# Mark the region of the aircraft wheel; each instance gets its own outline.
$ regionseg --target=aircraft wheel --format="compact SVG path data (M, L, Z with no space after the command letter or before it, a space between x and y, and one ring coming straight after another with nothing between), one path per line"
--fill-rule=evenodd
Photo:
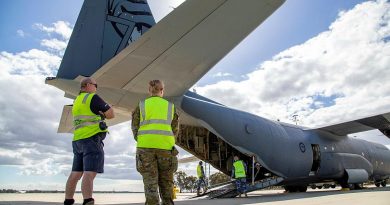
M331 185L331 188L336 188L336 185Z
M382 181L381 183L382 187L386 187L386 181Z
M324 187L322 186L317 186L318 189L322 189Z
M363 188L363 184L354 184L354 189L359 190Z
M376 182L374 183L376 187L380 187L381 183L380 182Z
M297 186L285 186L284 188L286 191L287 192L291 193L298 192L299 191Z
M349 189L352 190L356 189L356 184L348 184Z
M316 189L316 186L315 185L311 185L311 189Z
M307 186L300 186L299 188L298 186L298 191L301 192L306 192L307 190Z

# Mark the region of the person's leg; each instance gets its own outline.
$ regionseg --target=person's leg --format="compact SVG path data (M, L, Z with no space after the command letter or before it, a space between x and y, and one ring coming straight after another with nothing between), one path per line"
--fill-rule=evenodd
M83 175L83 177L81 187L82 194L84 199L88 199L92 198L93 188L93 184L94 178L95 178L97 174L96 172L86 171L85 171Z
M172 193L173 191L173 174L177 169L178 164L177 157L172 155L171 151L163 150L159 150L157 155L158 167L158 172L159 174L158 179L158 183L160 191L160 196L162 200L162 205L173 205Z
M158 188L158 174L157 159L156 154L154 149L147 149L137 148L136 157L136 163L137 171L142 175L144 184L144 188L145 196L146 200L145 205L158 205L159 203Z
M83 156L81 150L80 142L76 141L72 141L72 146L74 155L73 159L72 170L71 174L70 174L66 183L65 194L65 199L64 203L65 205L69 205L74 204L74 199L73 199L76 187L78 182L82 176L83 174Z
M76 187L78 182L83 174L83 172L80 172L72 171L68 178L66 185L65 195L65 199L73 199Z
M94 136L86 139L80 140L83 144L83 164L84 164L83 168L84 172L82 182L81 189L84 200L84 204L94 204L94 200L92 196L93 194L93 182L98 172L99 173L104 173L104 153L102 139L99 134Z

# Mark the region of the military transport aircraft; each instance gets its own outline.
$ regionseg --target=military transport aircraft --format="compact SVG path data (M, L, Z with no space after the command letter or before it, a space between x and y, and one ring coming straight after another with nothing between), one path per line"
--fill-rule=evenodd
M390 150L383 145L348 137L347 134L374 129L379 129L385 136L390 137L390 113L378 115L356 120L314 129L273 121L245 112L233 109L189 91L187 91L221 59L254 29L283 4L284 0L187 0L163 19L156 24L146 0L85 0L81 10L56 77L48 77L45 82L64 91L66 97L74 99L79 93L79 81L82 76L92 76L99 84L98 94L114 107L117 118L108 123L112 125L130 120L131 113L141 99L147 96L148 82L153 79L164 80L166 88L165 96L175 104L180 114L180 132L176 138L176 144L226 174L231 170L233 154L237 154L250 165L252 183L248 191L264 188L273 185L283 185L289 192L306 191L308 184L338 183L343 187L360 187L363 182L374 181L377 186L386 186L386 181L390 176ZM58 132L72 132L73 128L71 110L72 105L65 105L63 111ZM234 189L229 192L224 192L224 196L233 197L238 194Z

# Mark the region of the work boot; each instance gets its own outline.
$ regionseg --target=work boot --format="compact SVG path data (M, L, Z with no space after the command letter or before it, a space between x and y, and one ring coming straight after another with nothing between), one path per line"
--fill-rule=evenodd
M73 199L65 199L64 201L64 205L73 205L75 202L75 200Z
M84 199L83 205L94 205L94 199L92 198L88 198L90 199Z
M248 197L246 192L245 194L244 192L246 198L247 197Z

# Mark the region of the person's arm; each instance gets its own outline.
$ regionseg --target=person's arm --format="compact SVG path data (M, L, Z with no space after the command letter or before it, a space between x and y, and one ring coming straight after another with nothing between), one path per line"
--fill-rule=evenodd
M132 115L132 120L131 127L135 141L137 141L137 135L139 127L140 119L140 110L138 105L133 112Z
M106 119L111 119L115 117L114 111L112 107L110 107L109 110L108 110L105 112L103 112Z
M105 114L104 115L106 119L111 119L115 117L115 115L112 107L109 105L102 99L96 94L95 94L91 100L91 104L90 107L91 111L97 115Z
M177 135L179 131L179 117L177 113L176 112L176 108L175 111L173 119L171 123L171 126L174 136L178 136Z

